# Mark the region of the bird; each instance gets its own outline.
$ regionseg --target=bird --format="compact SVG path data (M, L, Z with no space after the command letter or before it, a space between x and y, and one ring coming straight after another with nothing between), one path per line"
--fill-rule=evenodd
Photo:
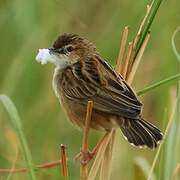
M55 68L53 78L53 88L57 97L58 97L62 106L71 122L80 128L84 128L88 101L93 101L93 107L90 128L107 132L114 128L120 128L121 131L126 140L132 145L141 148L147 147L151 149L156 148L162 139L163 135L160 130L142 117L142 110L143 106L135 92L120 74L117 74L113 67L102 58L95 45L87 39L76 34L68 33L64 33L58 37L53 44L53 46L45 50L42 50L41 55L38 55L37 59L45 59L44 54L48 54L49 62L55 64ZM43 58L39 57L43 54Z

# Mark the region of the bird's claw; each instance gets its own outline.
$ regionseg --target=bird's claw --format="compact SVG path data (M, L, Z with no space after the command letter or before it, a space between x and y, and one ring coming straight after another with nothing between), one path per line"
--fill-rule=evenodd
M88 164L91 159L93 159L94 155L94 152L88 151L83 151L81 150L75 157L74 159L76 160L80 160L80 162L83 166L84 165Z

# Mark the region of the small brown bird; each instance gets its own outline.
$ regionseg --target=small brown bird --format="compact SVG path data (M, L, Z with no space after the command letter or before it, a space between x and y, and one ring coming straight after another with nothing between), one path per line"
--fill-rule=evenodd
M58 37L54 43L52 48L40 50L36 60L46 63L48 61L55 64L56 66L53 79L53 87L55 92L66 112L70 120L75 124L82 128L83 128L85 120L87 103L91 99L94 103L92 117L90 127L95 129L108 131L115 127L120 127L123 134L130 144L140 147L144 147L155 148L162 138L162 134L159 129L143 119L141 114L142 106L136 95L132 89L119 74L117 74L113 68L103 60L97 51L95 45L90 42L86 39L74 34L65 33Z

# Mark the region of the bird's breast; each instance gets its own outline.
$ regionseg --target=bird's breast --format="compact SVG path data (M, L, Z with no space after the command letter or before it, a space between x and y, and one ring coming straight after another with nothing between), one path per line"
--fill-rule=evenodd
M56 96L59 98L60 98L60 92L62 77L62 70L56 67L54 71L53 79L52 84L52 86Z

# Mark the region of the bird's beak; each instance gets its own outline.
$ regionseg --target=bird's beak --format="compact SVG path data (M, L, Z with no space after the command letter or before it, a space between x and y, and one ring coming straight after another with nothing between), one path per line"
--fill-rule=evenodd
M48 48L50 54L57 53L56 49L55 49L51 47L52 48Z
M56 49L52 47L51 48L47 48L49 49L49 53L52 54L58 53L63 54L65 53L63 48Z

